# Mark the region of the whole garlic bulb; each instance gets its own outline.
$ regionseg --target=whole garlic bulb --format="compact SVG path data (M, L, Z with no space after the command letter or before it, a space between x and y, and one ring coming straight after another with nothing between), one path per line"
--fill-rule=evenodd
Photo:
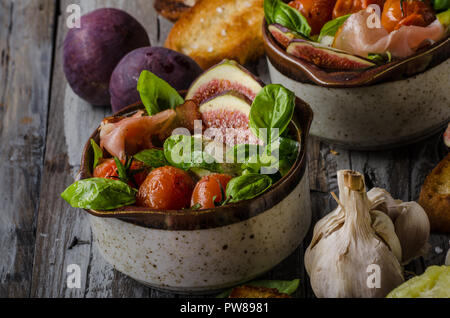
M323 222L319 222L315 229L312 242L305 253L305 267L310 277L311 285L317 297L328 297L332 298L341 297L384 297L392 290L404 281L401 267L396 255L391 250L387 243L377 235L372 225L370 210L370 202L367 195L363 177L360 173L346 170L338 172L338 182L340 193L340 202L341 208L336 209L331 216L327 217ZM371 271L378 269L379 276L375 276L375 282L370 283ZM388 227L391 231L385 231L392 234L392 221L388 218L382 222L391 222Z

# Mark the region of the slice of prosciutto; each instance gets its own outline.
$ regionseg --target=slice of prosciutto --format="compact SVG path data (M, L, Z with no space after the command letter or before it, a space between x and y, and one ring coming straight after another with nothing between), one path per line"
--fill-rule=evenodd
M412 55L416 50L425 44L437 42L446 35L446 31L438 19L426 27L416 26L403 26L396 30L390 33L381 26L376 28L370 21L373 17L372 13L364 10L350 16L346 21L338 32L334 41L333 47L363 57L367 57L369 53L377 53L382 54L388 51L395 57L402 58Z
M152 116L145 116L143 111L138 112L134 116L121 119L113 118L107 118L102 122L100 130L100 146L112 155L117 157L121 160L126 160L126 154L135 154L140 150L153 148L151 141L151 137L167 130L175 119L176 115L175 110L167 110Z

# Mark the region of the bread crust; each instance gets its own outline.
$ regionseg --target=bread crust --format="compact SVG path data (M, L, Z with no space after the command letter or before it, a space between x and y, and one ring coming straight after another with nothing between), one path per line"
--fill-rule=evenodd
M419 203L424 209L428 215L432 232L450 233L450 154L448 154L432 171L427 177L422 187Z
M232 59L244 64L261 56L264 52L262 32L262 24L264 15L263 8L263 0L200 0L193 8L185 13L173 27L165 43L166 47L190 56L204 69L208 68L220 62L224 59Z

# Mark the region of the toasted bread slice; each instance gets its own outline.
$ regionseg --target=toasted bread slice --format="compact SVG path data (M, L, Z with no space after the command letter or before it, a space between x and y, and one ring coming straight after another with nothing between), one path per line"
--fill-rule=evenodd
M431 228L433 231L445 233L450 233L450 154L448 154L433 170L427 177L422 187L419 203L424 209L428 215L430 222Z
M181 16L183 14L187 11L192 7L193 7L198 0L155 0L154 7L156 11L164 17L173 22L177 21Z
M262 24L264 15L263 8L263 0L199 0L195 6L184 14L173 27L165 43L166 47L190 56L203 68L205 69L220 62L224 59L232 59L244 64L261 56L264 52L262 33Z
M233 289L229 297L230 298L291 298L288 294L279 293L277 289L273 288L258 287L252 286L241 286Z

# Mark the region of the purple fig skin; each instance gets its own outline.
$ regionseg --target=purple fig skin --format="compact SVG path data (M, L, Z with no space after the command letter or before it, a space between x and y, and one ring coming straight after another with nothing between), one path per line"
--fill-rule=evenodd
M81 17L81 28L69 29L63 45L63 69L69 84L75 93L81 98L94 105L108 105L110 101L109 88L110 77L115 67L126 54L137 48L151 45L147 33L140 23L127 13L121 10L109 8L96 10Z
M351 54L331 48L326 47L322 47L312 42L300 39L294 39L288 44L287 53L323 68L327 69L344 70L351 70L366 69L375 66L375 64L369 61Z
M289 45L290 41L294 39L294 35L290 32L290 30L278 24L271 24L273 25L269 25L268 29L271 34L274 38L281 46L285 48Z
M111 105L114 112L116 112L127 106L140 101L139 93L136 88L139 77L143 70L150 71L167 82L178 91L187 89L191 84L203 71L198 64L188 56L166 48L160 47L143 47L135 50L126 55L120 62L115 69L111 77L110 85Z

